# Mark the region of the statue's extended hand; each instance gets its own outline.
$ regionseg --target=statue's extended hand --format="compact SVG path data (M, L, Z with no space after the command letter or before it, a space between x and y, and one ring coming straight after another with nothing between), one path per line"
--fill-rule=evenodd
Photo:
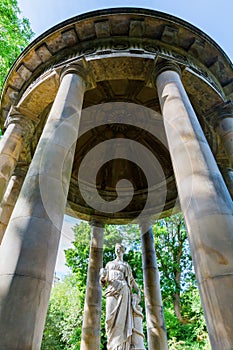
M107 273L106 269L102 268L101 267L99 275L100 277L100 283L104 286L106 282L106 277Z

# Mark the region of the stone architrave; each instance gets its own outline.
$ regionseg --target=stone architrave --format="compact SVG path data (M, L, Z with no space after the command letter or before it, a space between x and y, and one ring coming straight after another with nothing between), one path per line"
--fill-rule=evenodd
M217 165L196 116L185 90L181 81L179 67L168 62L164 62L155 68L155 78L171 156L182 210L185 218L195 270L202 301L212 348L217 350L233 350L233 334L232 330L233 318L233 300L232 296L233 284L233 204Z
M9 181L15 168L19 158L20 153L22 149L23 145L32 135L34 131L35 127L35 122L29 119L27 119L17 111L13 109L7 119L5 124L6 130L1 140L0 145L0 204L2 200Z
M28 167L24 167L17 168L17 166L9 182L6 190L1 204L0 205L0 245L3 238L5 231L10 219L12 213L20 192Z
M153 233L150 224L146 223L142 223L140 226L141 231L142 251L143 269L144 289L146 312L147 330L148 342L149 350L164 350L168 349L167 338L163 309L161 293L160 286L160 280L158 267L157 263L156 256Z
M103 265L103 248L104 228L104 224L95 221L91 223L92 227L92 233L90 250L89 259L87 280L85 301L82 331L81 350L93 350L100 349L100 333L101 315L102 295L102 291L101 286L99 280L99 272Z
M55 264L66 203L75 148L80 120L84 94L88 87L86 81L88 72L85 66L85 61L64 68L60 86L29 169L17 202L13 212L4 237L0 258L0 349L23 350L39 350L40 348L50 292L53 280Z
M207 119L209 120L211 124L217 132L224 147L231 164L232 167L233 165L233 104L232 100L222 104L216 107L207 115Z

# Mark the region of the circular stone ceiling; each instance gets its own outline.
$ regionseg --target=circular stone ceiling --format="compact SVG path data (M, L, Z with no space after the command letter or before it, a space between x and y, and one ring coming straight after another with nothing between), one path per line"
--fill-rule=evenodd
M81 120L72 173L70 189L68 197L69 205L69 212L76 211L83 219L101 218L108 222L116 222L123 223L144 216L153 216L174 207L177 197L175 182L162 119L161 114L141 105L130 102L107 102L83 109Z

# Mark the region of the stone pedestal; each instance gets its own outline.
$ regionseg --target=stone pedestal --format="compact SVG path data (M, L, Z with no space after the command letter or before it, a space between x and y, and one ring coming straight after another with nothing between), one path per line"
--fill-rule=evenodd
M157 76L156 83L159 97L174 171L182 210L185 218L195 270L205 315L212 348L217 350L233 350L233 334L232 330L233 316L233 300L232 296L233 284L233 205L230 196L202 130L181 81L178 67L171 64L165 63L157 68Z
M142 236L141 234L142 246L143 272L144 286L144 290L146 310L147 331L148 341L148 350L164 350L168 349L167 340L164 317L163 310L161 293L160 288L160 281L158 268L157 264L156 257L153 234L151 226L146 223L140 225Z
M102 289L100 285L99 278L100 269L103 267L103 246L104 224L97 222L92 222L92 234L90 250L87 281L85 302L84 311L82 331L81 350L93 350L100 349L100 330L101 316L102 294Z
M67 68L64 72L60 87L41 137L14 210L3 240L0 258L0 349L19 350L39 350L41 342L54 271L62 224L65 210L76 140L78 135L78 129L86 85L82 67L73 66Z

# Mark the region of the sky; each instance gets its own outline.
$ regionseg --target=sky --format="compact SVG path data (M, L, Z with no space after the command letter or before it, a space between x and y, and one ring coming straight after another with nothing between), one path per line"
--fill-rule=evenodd
M31 27L35 34L35 38L53 26L67 19L83 13L104 8L117 7L139 7L152 9L170 14L178 17L189 22L202 30L218 43L228 56L233 60L233 1L231 0L164 0L123 0L125 1L116 0L112 1L102 0L18 0L18 4L23 16L30 20ZM65 259L64 250L72 246L73 234L72 228L78 221L66 216L65 215L56 267L56 273L59 277L70 272L65 265Z

